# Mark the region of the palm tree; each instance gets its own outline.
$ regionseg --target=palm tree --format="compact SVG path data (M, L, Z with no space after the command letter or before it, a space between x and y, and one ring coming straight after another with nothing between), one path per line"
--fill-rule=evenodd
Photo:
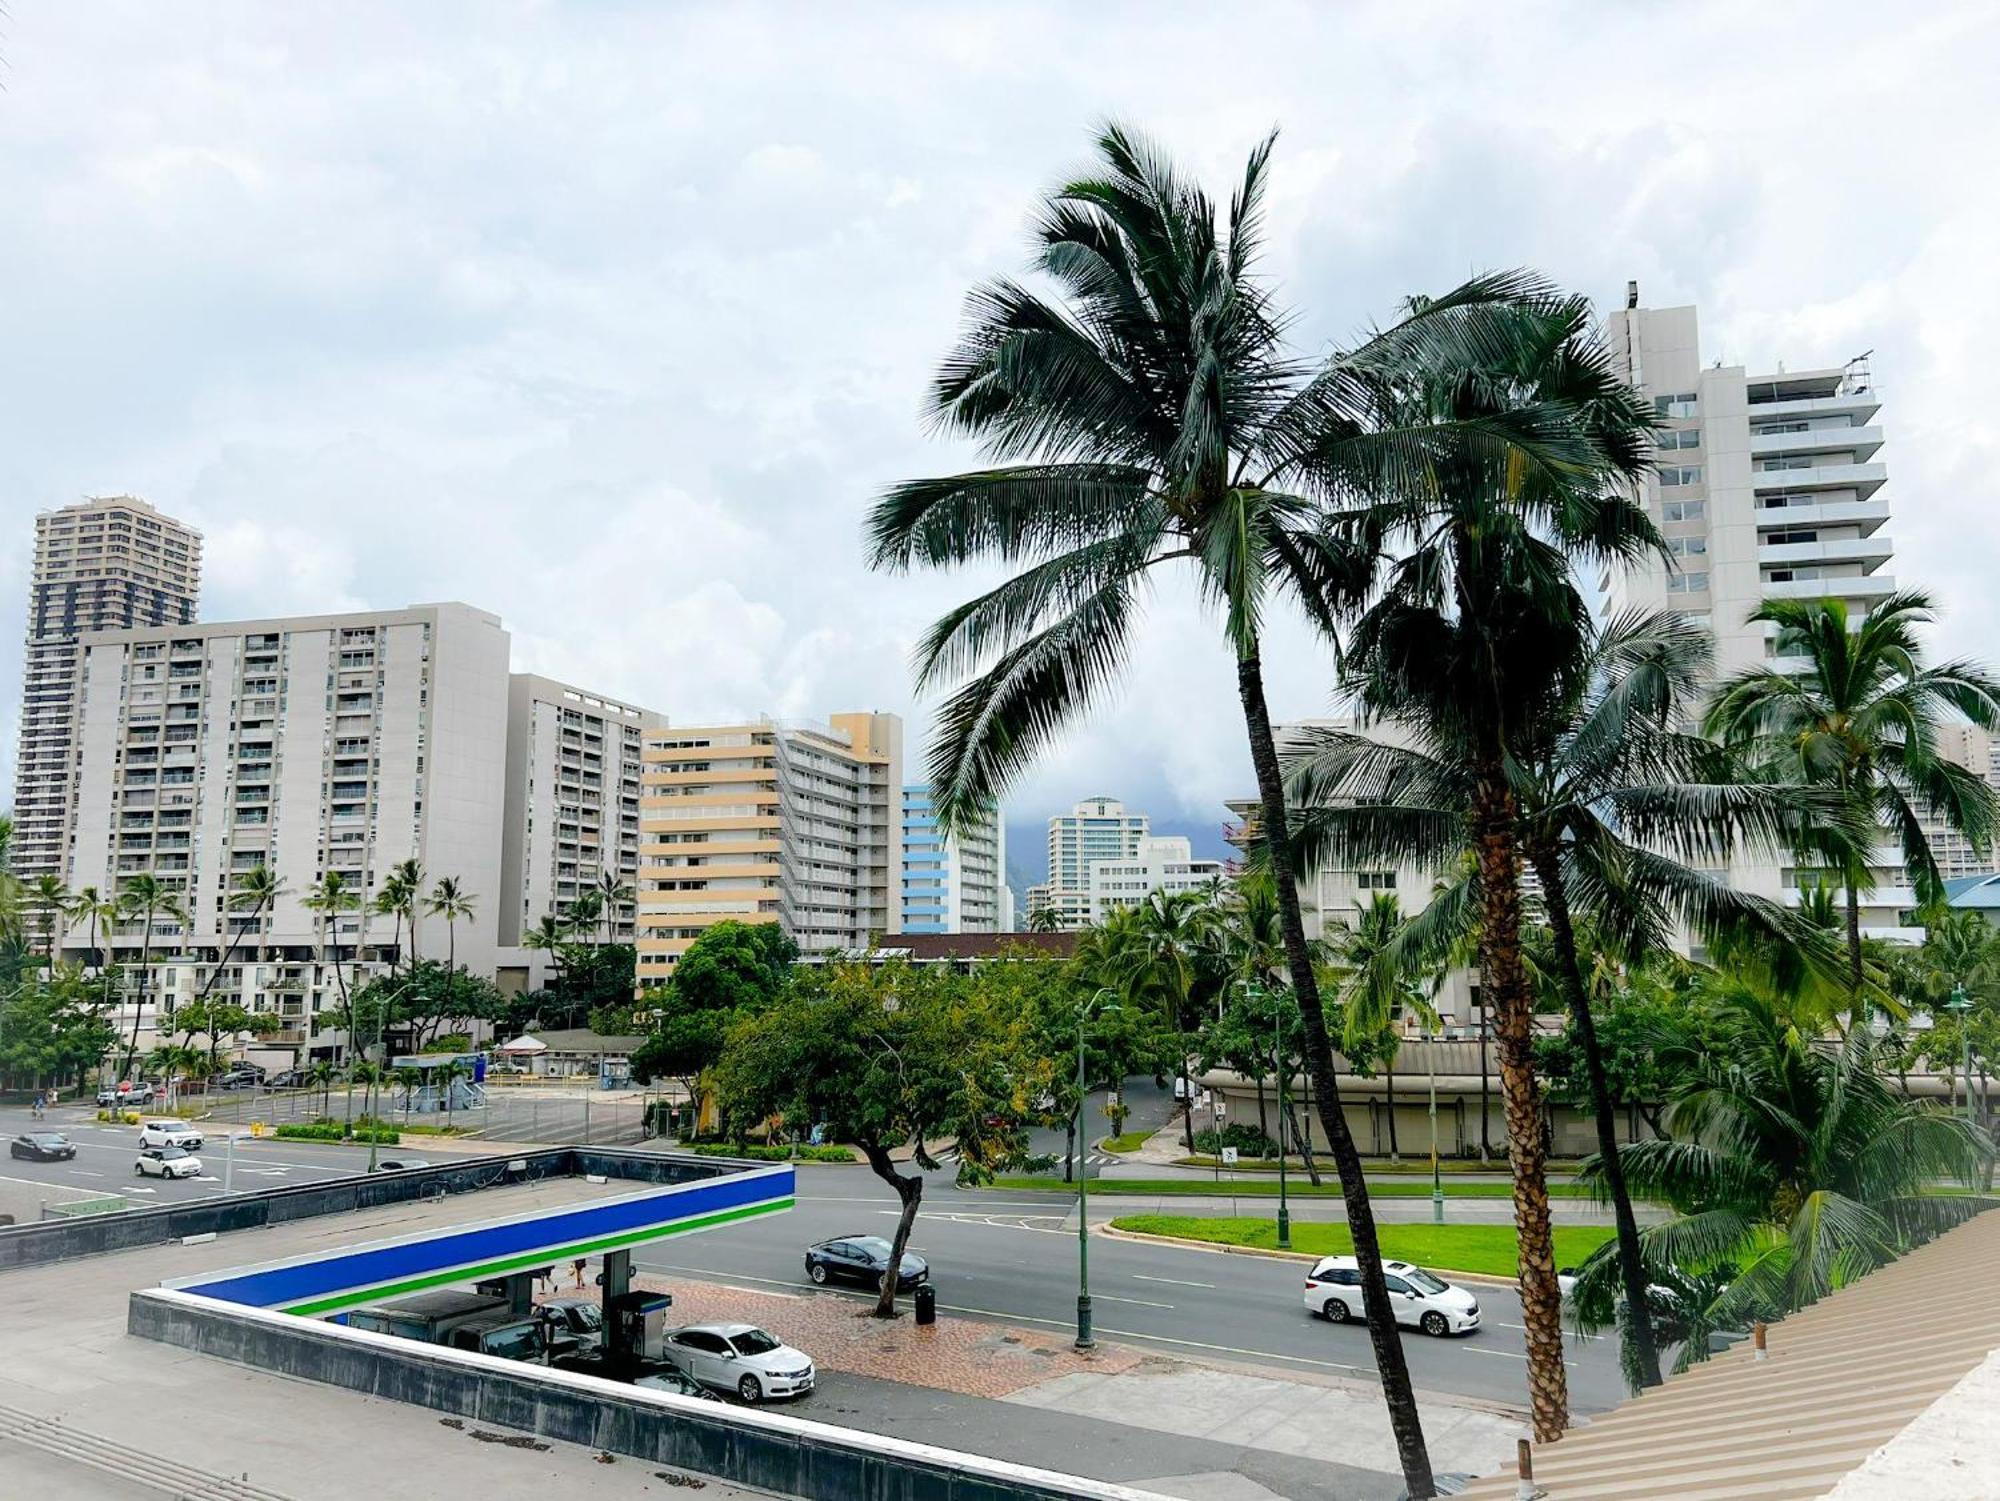
M156 922L163 917L185 926L190 920L178 891L148 873L129 876L121 886L117 900L118 915L123 919L139 921L142 925L139 986L134 1012L132 1032L120 1077L130 1076L137 1054L138 1036L149 985L152 944Z
M220 961L210 972L196 998L204 1001L232 960L247 929L259 927L264 915L284 893L286 883L267 865L262 862L235 876L234 887L224 904L230 913L249 913L248 922L232 922L229 940Z
M88 947L91 964L97 966L107 985L101 1008L108 1011L110 1004L108 991L108 969L98 942L99 923L111 924L117 921L118 914L115 902L106 899L95 885L85 885L74 894L65 915L69 922L85 921L88 925Z
M1056 932L1062 930L1063 922L1062 915L1056 907L1045 904L1033 908L1028 915L1027 930L1031 932Z
M614 871L607 868L600 870L594 890L603 907L607 946L615 940L617 924L623 916L623 910L634 903L636 896L633 886Z
M1939 756L1936 739L1943 715L1953 710L1985 730L2000 729L2000 684L1980 665L1962 660L1926 667L1917 628L1935 619L1929 600L1922 592L1898 592L1877 604L1855 630L1842 599L1768 601L1747 619L1775 626L1778 663L1799 663L1799 671L1766 666L1747 669L1720 686L1707 716L1708 731L1740 749L1775 780L1793 785L1837 788L1859 821L1893 833L1920 903L1931 904L1942 895L1942 882L1920 816L1928 809L1964 835L1984 854L2000 820L2000 799L1981 776ZM1845 890L1849 986L1857 998L1864 981L1859 895L1873 886L1869 849L1880 835L1857 842L1834 829L1799 852L1830 859Z
M1436 477L1440 459L1463 451L1530 478L1536 519L1568 520L1551 500L1594 471L1596 401L1377 421L1383 365L1490 352L1534 282L1487 277L1420 309L1355 362L1310 371L1284 345L1285 316L1254 272L1270 140L1255 149L1225 214L1154 151L1115 126L1099 138L1103 171L1060 188L1041 213L1036 267L1060 292L1054 301L1009 280L976 291L967 332L936 378L929 405L937 427L985 443L993 467L895 486L877 505L869 525L877 568L1003 563L1021 571L940 619L918 649L918 686L969 673L943 705L930 767L942 823L973 819L1074 720L1112 688L1135 641L1144 594L1156 568L1183 566L1220 618L1233 659L1314 1100L1340 1172L1371 1334L1407 1487L1414 1497L1434 1494L1430 1464L1389 1299L1360 1161L1345 1121L1293 873L1281 780L1264 683L1261 646L1270 609L1287 600L1329 632L1339 606L1370 583L1376 536L1328 532L1324 502L1329 494L1409 490ZM1613 410L1642 416L1605 370L1602 385Z
M1365 906L1357 906L1354 920L1329 939L1332 972L1342 1010L1343 1048L1351 1058L1379 1057L1384 1067L1391 1160L1401 1160L1395 1115L1394 1064L1400 1041L1397 1026L1405 1015L1418 1015L1434 1026L1437 1014L1420 986L1419 963L1408 947L1397 943L1407 922L1394 892L1374 891Z
M457 877L445 876L435 882L425 908L432 915L441 916L447 921L448 939L447 993L446 1012L455 1017L452 1007L455 995L455 925L458 920L468 919L474 915L476 899L472 894L464 891Z
M72 894L58 876L43 873L32 884L27 891L27 901L35 909L37 925L41 936L44 964L53 973L57 923L66 915L73 901Z
M379 885L371 906L376 913L392 916L392 940L400 951L402 933L406 925L411 936L406 961L409 973L413 973L417 962L416 941L417 906L421 899L423 872L420 862L412 857L397 863Z
M1647 1263L1656 1277L1682 1270L1725 1270L1701 1306L1685 1311L1689 1329L1679 1365L1707 1358L1709 1333L1791 1313L1986 1207L1988 1200L1929 1192L1939 1178L1970 1186L1994 1148L1986 1133L1966 1119L1899 1096L1881 1075L1876 1043L1867 1027L1852 1027L1837 1054L1828 1054L1798 1032L1767 995L1726 976L1716 981L1715 1013L1726 1029L1724 1051L1681 1057L1688 1077L1667 1110L1668 1137L1624 1145L1618 1152L1633 1190L1680 1206L1680 1216L1640 1232ZM1580 1323L1601 1325L1612 1318L1617 1273L1602 1250L1581 1268L1574 1297ZM1601 1184L1602 1158L1585 1162L1584 1177Z
M1185 1141L1189 1153L1194 1152L1193 1087L1187 1066L1189 1050L1186 1035L1193 1027L1192 1002L1211 918L1198 893L1154 891L1133 909L1127 929L1132 947L1128 975L1135 995L1148 996L1158 1004L1164 1024L1177 1034L1175 1065L1182 1088Z
M344 877L338 871L326 871L302 900L302 905L316 917L320 931L321 963L326 963L330 955L342 1012L351 1012L347 983L341 964L338 929L340 916L360 908L361 896L346 884Z
M564 915L572 931L586 942L592 937L605 912L605 904L602 894L594 887L587 887L567 905Z

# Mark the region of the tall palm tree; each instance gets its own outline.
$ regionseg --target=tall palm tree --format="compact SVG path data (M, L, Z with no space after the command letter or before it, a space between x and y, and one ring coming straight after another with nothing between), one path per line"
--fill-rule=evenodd
M605 904L601 893L594 887L587 887L568 903L564 915L571 929L584 942L592 940L605 912Z
M1707 730L1740 749L1775 780L1802 786L1835 788L1849 801L1855 815L1896 840L1919 901L1928 905L1941 896L1942 882L1921 818L1927 808L1966 836L1983 855L2000 823L2000 799L1981 776L1939 756L1937 738L1942 719L1952 710L1986 730L2000 729L2000 683L1981 665L1960 659L1928 667L1917 629L1935 619L1928 596L1915 591L1886 596L1854 629L1844 600L1769 600L1747 619L1776 626L1776 661L1801 670L1753 666L1720 685L1707 716ZM1858 842L1834 835L1808 844L1800 854L1830 859L1845 891L1849 985L1858 996L1864 979L1859 896L1874 885L1869 855L1875 836Z
M1687 1079L1667 1108L1668 1136L1620 1147L1626 1179L1640 1192L1678 1206L1680 1215L1640 1232L1648 1265L1656 1274L1688 1269L1722 1269L1701 1307L1685 1310L1690 1336L1682 1346L1680 1366L1707 1358L1707 1333L1791 1313L1986 1207L1988 1199L1930 1192L1940 1178L1971 1186L1994 1149L1988 1134L1963 1117L1903 1098L1887 1084L1870 1029L1853 1026L1836 1055L1799 1033L1770 998L1733 977L1721 976L1712 1002L1726 1035L1723 1054L1691 1052L1675 1061ZM1608 1322L1618 1277L1602 1251L1581 1268L1574 1297L1581 1323ZM1598 1179L1605 1162L1593 1157L1583 1166L1586 1179Z
M88 946L92 964L98 968L101 987L100 1013L108 1013L112 1007L111 988L113 968L99 944L99 925L109 927L119 922L120 912L117 900L106 898L96 885L86 885L75 893L68 915L70 922L85 921L88 925Z
M1395 1114L1394 1065L1400 1042L1396 1027L1405 1016L1416 1015L1435 1025L1437 1015L1422 987L1423 971L1430 970L1436 979L1435 967L1423 963L1411 948L1398 942L1407 923L1399 899L1394 892L1374 891L1366 905L1358 905L1353 920L1329 937L1330 970L1342 1008L1343 1048L1352 1060L1374 1054L1384 1065L1391 1158L1400 1160Z
M617 924L624 915L624 909L632 905L637 897L633 886L615 871L608 869L600 870L594 889L603 907L607 947L615 940Z
M342 1012L351 1014L348 988L341 962L338 928L341 915L358 910L361 904L360 894L349 886L338 871L326 871L302 900L302 905L316 917L320 931L321 963L331 960Z
M55 960L54 952L59 921L65 917L73 900L72 894L58 876L43 873L32 883L27 892L28 903L35 909L37 926L40 933L44 964L52 973Z
M137 1054L139 1029L149 987L152 947L156 923L163 918L184 925L191 921L178 891L164 884L152 875L144 873L128 877L121 886L117 900L118 915L122 919L142 923L139 987L133 1015L132 1031L120 1077L130 1076Z
M1195 1149L1192 1117L1194 1092L1187 1065L1189 1051L1186 1035L1193 1025L1192 1002L1211 916L1198 893L1154 891L1132 910L1128 931L1133 948L1129 974L1135 991L1151 997L1159 1006L1164 1024L1178 1035L1175 1063L1182 1089L1185 1141L1190 1153Z
M392 941L405 960L409 972L413 974L416 962L416 924L417 908L422 898L423 871L420 862L411 857L397 863L379 884L371 905L378 914L392 916ZM403 950L401 939L406 925L410 935L409 949Z
M1431 1496L1434 1482L1387 1290L1360 1160L1346 1123L1292 869L1282 785L1264 682L1262 647L1270 611L1287 601L1323 630L1373 579L1377 544L1396 524L1385 516L1336 533L1324 524L1328 496L1421 493L1448 459L1522 477L1524 510L1562 539L1599 535L1568 514L1567 497L1604 466L1599 414L1645 418L1604 369L1569 359L1578 374L1597 376L1602 400L1567 391L1463 413L1396 408L1384 421L1388 367L1477 363L1521 346L1519 303L1547 296L1525 277L1485 277L1421 307L1359 355L1313 371L1284 345L1285 316L1254 272L1270 141L1255 150L1225 212L1149 147L1113 126L1100 137L1101 172L1063 186L1041 212L1035 267L1058 291L1053 299L1005 279L974 293L967 332L936 378L929 406L938 428L982 442L996 462L985 470L898 485L879 502L870 521L875 566L894 569L998 562L1020 571L941 619L918 648L918 686L969 675L944 702L930 768L943 823L968 821L1115 683L1136 640L1144 595L1157 569L1181 567L1219 618L1233 660L1315 1103L1333 1152L1362 1274L1363 1299L1408 1490ZM1472 388L1513 394L1523 387L1510 373Z
M456 965L455 956L455 922L474 916L476 896L464 890L458 878L446 875L435 882L425 907L430 914L443 917L447 924L448 940L447 989L447 1013L454 1015Z
M249 914L249 922L232 922L228 944L218 964L212 968L196 998L204 1001L229 965L247 930L259 926L264 915L284 893L285 883L269 866L261 863L236 875L225 905L230 914Z

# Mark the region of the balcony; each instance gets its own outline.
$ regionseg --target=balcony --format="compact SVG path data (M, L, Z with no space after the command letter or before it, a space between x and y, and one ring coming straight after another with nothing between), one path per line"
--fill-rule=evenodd
M1873 458L1884 442L1882 430L1875 426L1809 428L1803 431L1778 433L1751 433L1750 452L1754 459L1797 454L1851 454L1850 462L1863 463ZM1765 420L1760 413L1752 421Z
M1888 537L1873 537L1779 544L1767 543L1760 545L1757 556L1759 563L1768 566L1830 562L1849 563L1857 562L1869 567L1878 566L1893 557L1894 545Z
M1759 529L1856 525L1864 536L1870 536L1890 519L1887 501L1843 501L1839 500L1813 501L1796 500L1783 506L1762 504L1755 510Z
M1886 466L1878 463L1831 463L1808 467L1773 470L1753 470L1751 477L1753 487L1759 490L1811 491L1818 490L1851 490L1861 499L1867 499L1886 482Z
M1754 389L1748 408L1751 422L1763 422L1777 419L1837 415L1846 415L1858 422L1870 422L1880 410L1881 402L1877 393L1871 388L1863 388L1824 396L1779 394L1783 399L1757 400L1757 394L1772 391L1771 383L1752 383Z
M1896 576L1878 574L1869 576L1847 576L1785 581L1765 581L1762 586L1763 596L1768 599L1814 599L1831 598L1867 601L1884 597L1897 590Z

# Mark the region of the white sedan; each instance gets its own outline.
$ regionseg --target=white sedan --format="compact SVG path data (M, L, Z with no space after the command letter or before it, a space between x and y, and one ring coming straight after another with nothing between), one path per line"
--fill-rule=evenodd
M668 1335L664 1347L667 1358L693 1380L711 1389L731 1393L751 1405L773 1397L804 1395L815 1388L815 1368L810 1358L754 1325L734 1323L719 1323L685 1327Z
M163 1147L176 1147L186 1150L198 1150L204 1143L204 1137L199 1131L185 1122L176 1120L150 1120L141 1125L139 1140L142 1148Z
M143 1148L135 1164L135 1175L169 1178L187 1178L200 1176L203 1171L203 1164L198 1156L173 1146Z
M1433 1336L1472 1332L1480 1326L1480 1311L1476 1299L1468 1292L1409 1262L1389 1261L1383 1264L1390 1302L1398 1324L1412 1325ZM1364 1316L1358 1261L1354 1256L1329 1256L1314 1265L1305 1282L1303 1302L1308 1309L1338 1324Z

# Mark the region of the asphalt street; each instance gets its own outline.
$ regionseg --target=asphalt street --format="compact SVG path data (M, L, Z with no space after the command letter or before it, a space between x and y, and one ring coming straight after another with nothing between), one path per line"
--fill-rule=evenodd
M1088 1246L1097 1334L1172 1355L1223 1360L1280 1374L1288 1370L1372 1379L1375 1364L1365 1328L1330 1325L1305 1309L1300 1263L1091 1236ZM1079 1248L1073 1204L1048 1196L929 1189L911 1245L931 1261L941 1311L1065 1330L1074 1328ZM690 1275L758 1291L803 1291L802 1248L833 1236L892 1232L895 1202L863 1169L800 1168L798 1206L783 1219L712 1231L634 1254L636 1263L666 1275ZM1526 1406L1524 1337L1518 1299L1512 1289L1479 1285L1483 1327L1473 1335L1439 1340L1406 1330L1404 1344L1413 1378L1421 1389L1514 1408ZM1605 1410L1624 1397L1614 1346L1606 1340L1571 1338L1569 1354L1572 1402L1582 1412Z

